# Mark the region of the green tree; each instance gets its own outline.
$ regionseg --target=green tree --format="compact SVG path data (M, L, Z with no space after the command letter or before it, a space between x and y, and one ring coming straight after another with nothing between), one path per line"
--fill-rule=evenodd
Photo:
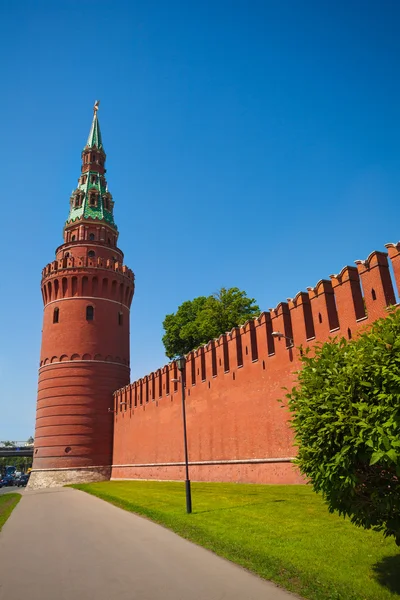
M234 287L229 289L222 288L215 294L208 297L202 296L186 302L179 306L177 312L166 316L163 325L166 334L162 337L167 357L172 359L180 355L185 354L239 325L259 315L260 311L259 307L255 304L255 300L247 297L246 293Z
M163 322L165 333L162 339L167 356L171 359L177 356L187 353L202 343L198 341L201 336L198 323L198 315L203 309L207 300L206 297L201 296L191 301L187 301L180 305L176 313L167 315Z
M385 536L394 536L396 543L400 544L400 310L389 312L387 317L374 323L371 329L350 342L343 339L325 343L306 353L302 358L303 368L297 374L297 385L287 394L298 451L297 463L302 473L308 478L316 492L322 493L330 511L349 517L354 524L368 529L372 528L384 532Z

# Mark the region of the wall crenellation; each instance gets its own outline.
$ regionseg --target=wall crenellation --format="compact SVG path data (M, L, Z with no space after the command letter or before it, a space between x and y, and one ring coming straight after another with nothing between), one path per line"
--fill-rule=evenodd
M216 378L228 377L231 386L239 370L257 367L263 371L268 370L272 359L279 355L279 360L288 363L298 360L298 347L325 341L330 337L339 336L350 338L362 327L385 315L388 306L397 304L389 269L388 254L392 264L398 289L400 290L400 243L386 245L388 252L373 251L365 261L356 260L356 267L346 265L339 273L318 281L314 287L308 287L306 292L300 291L293 297L262 313L258 318L248 321L191 352L187 355L186 372L186 384L189 391L194 386L203 385L211 390ZM114 393L116 419L119 412L126 412L128 408L146 407L152 401L165 399L178 391L178 384L170 380L178 378L176 365L174 361L145 376ZM271 335L273 331L282 333L290 339L279 339Z
M365 261L356 261L356 266L346 266L338 273L320 281L267 311L189 353L186 358L186 411L190 476L193 481L221 481L270 484L275 483L288 484L305 483L293 462L296 452L294 436L285 399L285 389L290 389L295 382L295 373L301 366L301 354L304 348L340 335L350 340L359 331L387 313L388 307L396 303L388 259L389 255L398 289L400 282L400 243L386 245L388 253L372 252ZM114 394L114 436L112 478L182 480L185 476L183 461L181 388L177 366L174 361L119 389ZM280 332L288 338L276 336L273 332Z

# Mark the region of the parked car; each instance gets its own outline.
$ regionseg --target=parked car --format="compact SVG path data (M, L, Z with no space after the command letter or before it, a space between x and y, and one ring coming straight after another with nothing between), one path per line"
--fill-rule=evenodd
M26 486L29 480L29 478L30 474L23 474L17 479L19 480L15 483L18 487L22 487Z
M8 486L11 486L15 485L14 481L14 477L10 475L5 475L0 481L0 488Z

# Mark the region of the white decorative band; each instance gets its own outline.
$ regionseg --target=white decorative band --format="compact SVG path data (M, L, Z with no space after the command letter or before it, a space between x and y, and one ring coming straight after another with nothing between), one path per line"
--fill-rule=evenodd
M113 300L107 298L90 296L71 296L73 297L68 297L57 299L48 302L43 306L46 307L51 304L69 300L98 300L110 302L117 304L120 306L124 306L129 312L131 308L124 303L119 301Z
M64 471L89 470L102 469L109 469L112 467L109 465L100 465L98 466L90 466L70 467L58 468L36 469L32 469L31 473L38 472L43 472Z
M113 365L117 365L129 369L131 368L129 366L122 363L112 361L98 360L85 360L79 359L77 360L70 360L60 361L49 363L40 367L39 366L39 371L44 368L56 365L61 365L74 363L101 363Z
M295 457L286 457L282 458L273 458L251 459L214 460L210 461L190 461L188 466L198 466L234 464L253 464L276 463L289 463L294 461ZM185 462L166 462L164 463L155 463L121 464L113 464L111 468L127 468L125 467L133 468L138 467L142 468L145 467L162 467L181 466L185 466Z

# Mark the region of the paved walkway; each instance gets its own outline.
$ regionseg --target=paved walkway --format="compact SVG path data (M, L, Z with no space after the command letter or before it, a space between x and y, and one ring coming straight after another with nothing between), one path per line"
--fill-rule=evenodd
M8 487L9 486L0 488L0 496L1 494L14 493L21 493L21 488L19 488L16 486L12 486Z
M82 492L68 488L57 488L41 491L25 491L21 500L0 533L0 600L13 600L118 600L294 600L294 596L168 531L164 528Z

